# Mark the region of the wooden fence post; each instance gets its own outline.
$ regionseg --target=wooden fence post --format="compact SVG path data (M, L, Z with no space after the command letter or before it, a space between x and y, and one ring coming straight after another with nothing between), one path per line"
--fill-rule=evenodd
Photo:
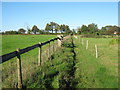
M18 75L18 88L21 89L22 87L22 69L20 68L22 68L21 65L20 50L21 49L17 49L17 63Z
M53 41L53 54L54 52L54 39Z
M40 47L39 45L38 57L38 66L41 66L42 60L42 48L41 44L43 44L39 42Z
M86 42L86 49L88 49L88 39Z
M84 43L83 40L82 38L82 40L82 47Z
M58 42L56 40L55 47L55 51L57 51Z
M58 47L61 47L61 43L62 44L61 40L59 40L58 38ZM61 39L61 36L59 35L57 36Z
M98 52L97 45L95 43L95 48L96 54L96 58L98 58Z
M50 55L51 57L50 52L51 54L50 49L50 40L49 42L49 50L48 48L49 52L48 50L48 57L50 61Z

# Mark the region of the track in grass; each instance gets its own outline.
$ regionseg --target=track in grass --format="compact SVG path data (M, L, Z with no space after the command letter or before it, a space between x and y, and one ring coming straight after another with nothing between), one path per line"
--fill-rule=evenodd
M89 43L88 50L86 50L86 47L81 44L77 38L71 37L63 43L63 47L58 49L52 56L51 60L45 61L42 65L41 67L36 67L35 72L34 72L28 77L23 81L23 85L27 88L43 88L47 89L54 88L116 88L118 87L117 64L117 55L116 46L115 48L111 50L110 48L117 45L109 45L109 42L113 39L99 38L84 38L83 37L84 41L89 40ZM99 54L99 58L96 59L94 52L94 44L96 44L100 47L98 47ZM81 41L81 37L80 40Z

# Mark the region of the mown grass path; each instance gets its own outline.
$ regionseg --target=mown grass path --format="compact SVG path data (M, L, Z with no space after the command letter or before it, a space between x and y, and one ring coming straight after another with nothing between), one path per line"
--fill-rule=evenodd
M118 65L118 61L117 56L118 58L117 49L117 44L113 45L109 45L109 42L113 39L111 38L83 38L84 42L84 45L81 44L82 38L75 39L74 37L74 43L76 46L75 50L76 52L76 61L77 61L76 65L77 69L76 68L75 76L78 81L76 88L117 88L118 86ZM95 50L94 45L97 44L98 46L98 53L99 57L97 59L95 56ZM86 40L89 40L89 45L87 51L86 48ZM114 48L111 48L112 47Z

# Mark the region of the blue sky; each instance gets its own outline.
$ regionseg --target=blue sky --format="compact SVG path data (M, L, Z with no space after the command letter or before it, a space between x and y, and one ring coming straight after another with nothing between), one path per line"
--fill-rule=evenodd
M53 21L59 24L65 24L69 25L71 29L76 28L83 25L83 24L87 25L91 23L96 23L100 29L102 26L109 25L118 25L118 3L116 2L2 2L2 31L9 30L17 30L20 28L24 28L25 30L28 25L30 28L34 25L37 25L39 29L44 29L46 24L52 21Z

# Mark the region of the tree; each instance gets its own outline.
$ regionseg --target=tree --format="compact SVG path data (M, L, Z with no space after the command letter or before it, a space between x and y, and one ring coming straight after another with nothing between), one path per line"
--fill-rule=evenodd
M35 34L40 30L38 28L35 24L32 28L32 32Z
M106 27L103 27L98 31L101 35L106 34Z
M60 27L56 22L55 27L55 32L57 33L59 31Z
M50 28L50 26L47 22L45 29L45 31L49 32Z
M93 24L89 24L88 27L88 32L92 34L98 31L98 29L97 24L91 23Z
M59 24L55 23L56 22L51 22L49 23L51 24L47 23L45 29L47 31L52 31L52 34L54 30L56 34L60 28Z
M66 26L67 25L64 24L60 25L60 29L61 33L64 33L66 30Z
M65 30L66 34L70 34L72 32L67 24L65 27Z
M44 34L44 30L39 30L39 34Z
M64 33L70 33L71 31L68 25L62 24L64 25L60 25L54 22L49 22L51 23L47 23L45 29L45 31L52 31L52 34L54 30L56 34L60 29L61 34L62 33L66 32Z
M86 25L82 25L80 29L81 31L81 33L86 34L84 33L88 33L88 27Z
M55 24L53 23L55 22L50 22L50 26L49 24L50 28L50 29L52 32L53 34L53 29Z
M21 27L18 31L19 33L23 34L27 31L25 30L22 28Z
M80 32L82 32L80 27L77 28L77 33L80 34L82 33Z
M30 34L31 33L31 29L27 26L27 33Z
M102 27L100 31L101 34L106 34L110 35L114 34L114 32L120 33L119 32L119 27L117 26L107 25L109 26Z
M65 32L64 28L64 25L60 25L60 31L62 34L64 30Z
M76 34L75 29L72 29L73 34Z
M10 31L5 31L4 35L5 34L20 34L20 32L16 31L12 31L14 30Z

